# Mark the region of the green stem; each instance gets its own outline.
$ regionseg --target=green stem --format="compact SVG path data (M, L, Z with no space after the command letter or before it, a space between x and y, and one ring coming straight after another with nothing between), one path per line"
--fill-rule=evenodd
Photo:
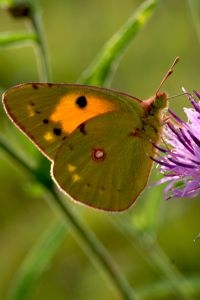
M170 282L168 281L161 281L163 282L159 282L152 284L148 285L150 286L145 286L145 288L138 289L138 294L140 297L140 299L160 299L162 294L164 299L173 299L173 293ZM188 282L194 291L193 294L189 293L188 294L189 299L191 300L193 295L194 299L199 299L200 287L199 281L200 283L200 277L196 276L198 277L192 277L187 279ZM179 282L181 283L184 287L185 281L185 280ZM183 299L179 297L175 299Z
M4 137L0 136L0 148L4 150L6 154L7 154L16 162L24 169L27 171L29 172L27 173L32 173L33 171L33 170L24 160L20 158L18 154L16 154L15 150L14 152L11 146L7 144L7 142L2 138Z
M127 300L134 300L138 299L134 291L124 277L118 267L115 263L112 258L104 247L96 237L83 223L78 216L74 214L70 208L67 205L66 201L63 201L61 197L57 194L53 188L50 189L46 182L48 182L44 180L40 182L50 193L54 202L60 209L64 215L66 221L68 221L81 239L93 255L96 260L102 267L106 273L111 279L115 287L118 291L122 299ZM37 169L36 171L32 168L24 161L18 157L14 151L9 147L7 145L0 136L0 147L5 150L7 154L19 164L30 174L38 180ZM80 242L79 238L77 242Z
M37 7L33 7L33 12L31 15L31 23L34 30L37 36L37 55L36 56L38 60L38 64L39 70L40 80L44 82L51 81L51 74L49 64L47 49L43 32L41 17L39 5L38 6L36 2L35 6Z
M101 244L96 237L77 216L73 213L67 205L66 201L62 200L54 190L51 190L52 193L59 207L60 207L66 218L73 226L78 234L87 246L87 250L89 250L107 273L108 274L119 291L123 299L129 300L138 299L136 295L131 287L122 274L118 267L113 260L102 244ZM86 251L86 252L88 256L88 251Z
M191 299L188 295L192 294L194 292L190 285L186 279L176 267L175 265L171 263L168 257L160 247L153 236L150 234L148 234L142 238L140 242L140 246L141 246L143 250L145 247L148 252L148 260L150 260L154 265L158 269L161 271L165 278L167 278L169 283L174 292L177 296L181 297L182 300L191 300Z

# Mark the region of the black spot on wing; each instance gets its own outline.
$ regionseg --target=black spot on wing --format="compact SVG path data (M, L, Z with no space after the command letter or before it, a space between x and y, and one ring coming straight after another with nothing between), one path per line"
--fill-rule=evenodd
M87 106L87 100L85 96L79 96L76 100L76 102L75 102L78 107L83 109L84 108Z
M29 106L34 107L35 107L35 105L37 104L35 102L31 101L29 101ZM36 114L40 114L42 112L36 108L34 110L34 111Z
M44 119L41 121L45 124L48 124L49 122L49 120L48 119Z
M53 128L53 132L56 136L60 136L62 133L62 132L61 128Z
M134 128L128 136L135 137L141 137L141 129L139 128Z
M39 85L35 83L32 83L32 88L36 90L39 89Z
M73 151L74 150L74 146L71 144L68 145L70 150Z
M80 131L83 135L86 135L87 133L85 129L85 123L83 123L85 122L81 123L78 127Z

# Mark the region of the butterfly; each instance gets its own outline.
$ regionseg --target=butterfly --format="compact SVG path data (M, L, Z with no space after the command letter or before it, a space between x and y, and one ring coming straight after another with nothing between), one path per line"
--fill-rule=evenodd
M8 116L14 123L41 151L52 163L51 174L53 179L60 189L74 200L100 210L111 211L122 211L130 207L136 200L147 184L153 161L150 157L155 157L157 151L153 145L158 143L162 128L162 115L168 101L166 93L160 91L160 87L153 96L146 100L142 101L137 98L127 94L109 89L76 84L30 83L25 83L10 88L3 95L3 105ZM161 86L165 80L172 72L174 66L178 60L177 58L165 76L160 85Z

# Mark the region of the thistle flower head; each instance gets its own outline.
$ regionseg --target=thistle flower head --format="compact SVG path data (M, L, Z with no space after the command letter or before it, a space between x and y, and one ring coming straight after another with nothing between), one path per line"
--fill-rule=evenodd
M196 197L200 192L200 103L196 101L194 97L188 93L183 89L192 105L192 108L183 108L187 117L187 121L185 122L178 117L175 113L169 110L170 118L164 129L163 135L163 139L165 143L163 148L159 146L153 145L159 150L160 154L158 157L153 160L160 165L160 171L164 177L157 183L169 182L164 192L166 200L175 197ZM200 93L194 91L194 94L199 101L200 99Z

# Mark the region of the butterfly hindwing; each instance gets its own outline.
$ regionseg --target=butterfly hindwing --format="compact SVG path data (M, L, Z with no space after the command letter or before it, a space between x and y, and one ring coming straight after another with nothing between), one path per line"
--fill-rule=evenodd
M146 185L152 164L152 160L147 155L151 155L153 150L150 141L144 137L142 130L142 124L140 116L135 112L112 112L91 119L81 124L65 141L56 154L52 168L52 174L55 180L62 190L68 194L74 199L90 206L104 210L117 211L123 210L129 207L135 201L137 197Z

